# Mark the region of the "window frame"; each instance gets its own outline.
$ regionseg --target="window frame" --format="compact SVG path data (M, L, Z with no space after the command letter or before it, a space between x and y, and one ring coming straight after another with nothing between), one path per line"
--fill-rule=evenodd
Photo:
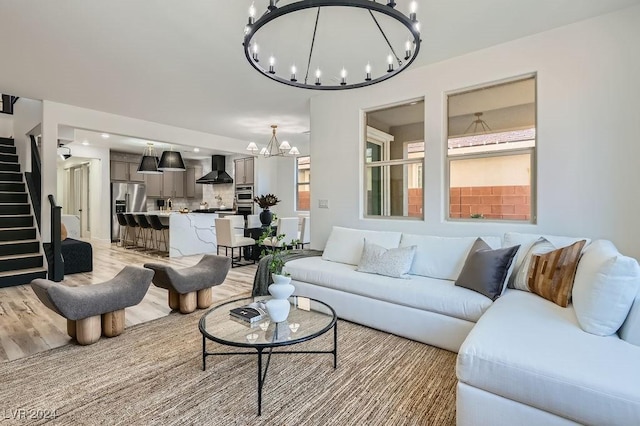
M537 74L531 73L499 81L483 84L460 90L445 93L444 102L445 119L446 127L444 137L445 172L443 189L445 202L443 206L445 221L458 223L462 222L503 223L533 225L538 223L537 212L537 161L538 139L538 107ZM534 83L534 106L535 134L533 147L519 147L512 149L502 149L486 152L477 152L449 155L449 97L475 91L532 79ZM484 218L480 219L474 218L457 218L451 217L451 161L517 155L526 153L530 155L530 220L519 220Z
M309 191L310 193L311 169L311 162L310 155L303 156L299 156L295 158L295 212L310 212L311 208L311 199L309 205L309 209L305 210L299 209L299 189L301 185L309 185ZM300 165L299 160L305 158L309 158L309 180L306 182L299 182L299 172L300 171L299 166Z
M361 192L362 206L362 216L364 219L387 220L399 220L424 221L425 216L424 209L425 168L426 150L424 156L420 158L406 158L371 162L367 162L367 144L371 142L380 145L387 158L389 157L390 149L390 143L394 140L393 136L372 127L366 125L366 114L377 111L375 109L364 112L365 122L364 139L360 162L363 167ZM382 198L383 206L383 213L379 215L368 214L367 192L368 176L368 170L377 167L382 167L382 179L388 187L390 184L391 166L405 165L418 164L422 165L422 170L421 183L423 191L423 203L421 217L391 215L390 210L391 202L389 190L384 193ZM408 202L408 192L403 187L403 206ZM403 143L403 157L405 157L406 147L410 143L424 141L408 141ZM406 169L403 167L403 177L406 173ZM402 182L407 183L406 175ZM398 106L405 104L401 102ZM385 211L389 213L385 215Z

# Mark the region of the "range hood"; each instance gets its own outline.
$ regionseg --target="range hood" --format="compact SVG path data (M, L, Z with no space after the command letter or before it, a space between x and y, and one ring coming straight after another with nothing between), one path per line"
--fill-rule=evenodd
M195 181L200 184L224 184L233 183L233 180L229 174L225 170L225 156L221 155L212 155L212 171L208 173Z

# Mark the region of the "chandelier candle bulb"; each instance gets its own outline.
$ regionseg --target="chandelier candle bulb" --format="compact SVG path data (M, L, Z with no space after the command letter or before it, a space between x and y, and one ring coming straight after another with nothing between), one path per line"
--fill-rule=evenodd
M248 25L254 25L256 10L254 5L253 2L249 8L249 12Z
M258 55L258 50L259 48L257 43L254 43L253 46L253 60L257 62L259 62Z
M321 85L320 79L321 75L321 72L319 68L318 68L315 73L316 78L315 85Z
M347 72L345 68L342 68L341 73L341 85L345 85L347 84L346 81Z
M393 57L390 53L387 57L388 67L388 72L392 72L394 71L393 62Z
M274 66L275 64L275 58L272 56L270 56L269 61L269 68L268 72L271 74L275 74Z
M405 60L409 59L411 55L412 52L411 47L411 41L407 40L406 44L405 45Z
M417 13L417 0L416 2L415 0L410 3L410 10L409 19L414 22L416 22L417 18L416 11Z
M396 5L395 1L391 0L388 0L387 5L388 6L392 8L394 8Z
M296 72L297 70L295 65L294 64L291 68L291 80L292 82L296 82L297 81L296 76Z
M371 67L369 63L368 63L365 68L366 76L365 81L371 81Z

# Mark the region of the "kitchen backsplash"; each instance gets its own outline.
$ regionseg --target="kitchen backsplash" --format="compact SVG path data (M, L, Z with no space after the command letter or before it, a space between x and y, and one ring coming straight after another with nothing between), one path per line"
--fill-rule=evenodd
M203 192L203 196L202 200L197 199L177 198L172 198L172 210L177 210L185 207L191 210L199 209L202 202L207 202L209 207L219 207L218 201L214 197L219 194L222 199L220 204L226 207L233 207L234 197L234 188L233 184L218 184L216 185L202 185ZM158 210L156 199L147 199L147 211Z

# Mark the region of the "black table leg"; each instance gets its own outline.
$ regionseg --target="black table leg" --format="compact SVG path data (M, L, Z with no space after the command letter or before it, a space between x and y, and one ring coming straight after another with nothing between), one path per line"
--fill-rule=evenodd
M262 415L261 414L262 391L263 382L262 369L262 348L258 348L258 403L258 416Z
M334 369L338 368L337 367L337 320L334 325L334 347L333 351L334 357Z
M205 351L206 345L206 340L204 335L202 335L202 365L203 371L206 371L206 349Z

